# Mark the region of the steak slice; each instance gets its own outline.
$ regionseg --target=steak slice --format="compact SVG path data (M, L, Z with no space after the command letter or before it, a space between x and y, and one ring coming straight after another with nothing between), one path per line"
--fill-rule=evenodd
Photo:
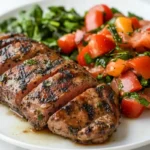
M37 56L31 59L25 61L21 64L11 69L6 72L0 77L2 82L0 84L0 97L1 101L5 101L11 108L17 109L18 107L16 106L20 105L22 98L27 94L40 83L49 77L55 74L57 71L61 66L60 64L64 62L64 60L59 57L56 53L50 52L52 53L46 54L40 54Z
M6 34L0 34L0 41L6 39L10 38L19 37L25 37L25 35L17 33L6 33L8 34L4 33ZM1 43L2 42L0 42L0 43Z
M5 47L1 49L0 50L0 75L2 74L9 69L23 62L24 60L29 59L33 57L38 53L45 53L51 50L46 46L37 42L37 43L29 41L24 41L22 42L17 42L10 44Z
M28 41L38 43L33 40L23 36L17 36L15 37L9 38L0 40L0 48L2 48L10 44L18 42Z
M36 130L39 130L45 127L50 116L55 112L61 107L88 88L90 88L96 85L97 83L94 78L93 78L84 70L81 67L74 63L70 64L70 62L66 67L62 68L59 72L52 77L49 78L42 83L30 93L22 100L21 107L22 112L24 115Z
M103 142L114 132L118 125L119 119L119 113L118 109L115 105L114 102L116 98L115 94L109 86L102 84L104 85L100 85L95 88L91 88L87 90L75 98L50 117L48 121L48 126L49 128L52 132L57 134L71 139L81 143L88 144L93 142L94 143L101 143Z

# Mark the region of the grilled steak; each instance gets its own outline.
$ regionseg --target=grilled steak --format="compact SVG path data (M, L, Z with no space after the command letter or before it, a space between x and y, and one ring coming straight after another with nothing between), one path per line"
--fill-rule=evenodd
M84 144L95 143L101 143L107 140L110 135L115 131L118 125L120 115L118 107L118 103L115 95L110 86L103 84L97 86L97 81L83 68L74 62L73 61L65 60L46 46L42 44L27 38L21 34L1 34L0 37L0 102L7 104L12 109L28 120L36 130L40 130L48 125L49 129L54 133Z
M89 76L87 72L83 71L83 69L74 63L67 63L69 64L61 68L61 70L56 74L43 82L23 99L21 104L22 112L24 115L34 127L34 128L38 130L46 126L48 120L51 115L61 107L63 106L69 101L84 91L88 88L90 88L96 85L96 81L91 77Z
M90 143L101 143L105 141L115 130L118 125L119 118L119 114L118 109L115 105L114 100L115 102L115 95L111 88L109 86L105 85L100 85L95 88L92 88L87 90L80 95L75 98L65 106L63 107L53 115L50 118L48 122L48 126L49 128L52 132L68 138L70 138L81 143L87 144Z
M41 54L31 59L24 61L22 64L15 67L9 70L2 75L1 78L3 78L3 80L0 85L0 89L1 95L0 99L3 101L5 101L10 106L13 108L17 107L17 105L19 105L23 97L27 94L41 82L43 81L57 72L58 68L60 68L59 66L64 60L59 57L59 56L52 52L47 55L45 54Z
M49 49L48 47L42 44L29 41L25 41L21 42L17 42L10 44L5 47L4 46L1 50L0 48L0 75L2 74L9 69L19 64L25 60L31 58L37 54L38 53L45 53L50 50Z

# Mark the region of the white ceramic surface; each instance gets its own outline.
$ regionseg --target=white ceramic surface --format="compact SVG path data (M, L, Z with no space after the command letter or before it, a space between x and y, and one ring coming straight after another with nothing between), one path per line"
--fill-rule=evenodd
M0 106L0 138L5 141L15 145L34 150L39 150L37 149L43 150L47 149L51 150L58 149L64 150L71 149L97 149L102 150L100 149L109 150L125 150L135 148L140 146L145 145L150 143L150 133L149 126L150 122L149 118L150 112L145 112L140 118L136 120L122 119L121 124L117 131L110 140L110 141L105 144L101 145L87 146L82 146L74 143L69 140L67 140L58 136L53 135L49 133L45 132L34 133L30 128L28 123L18 118L11 113L9 109L1 105ZM150 19L148 12L150 7L149 5L140 1L134 0L106 0L108 1L102 0L91 0L93 1L85 0L74 0L76 1L70 0L48 0L46 1L38 2L44 9L50 5L63 5L68 8L73 7L78 10L78 12L82 13L89 8L95 4L101 3L105 3L111 6L117 7L125 13L129 10L138 14L145 17L146 19ZM0 20L7 18L12 15L16 15L19 10L24 9L29 9L32 5L26 6L17 9L6 14L1 16Z

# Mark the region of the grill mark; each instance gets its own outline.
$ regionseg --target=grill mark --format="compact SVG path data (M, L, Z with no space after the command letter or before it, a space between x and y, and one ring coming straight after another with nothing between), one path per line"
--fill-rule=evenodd
M49 73L50 73L51 70L62 62L64 60L56 60L55 59L54 64L52 63L54 62L50 63L54 65L49 66L51 67L47 66L46 68L42 68L39 66L33 70L27 73L26 71L25 73L25 64L22 64L18 66L17 67L19 71L18 70L19 74L17 79L16 79L19 83L20 86L19 87L22 91L22 93L25 89L26 91L27 85L30 81L32 77L32 76L33 73L38 74L45 75ZM54 99L54 93L53 95L51 94L53 99L57 100L56 99L55 97ZM42 69L42 73L41 71ZM40 69L37 69L38 68Z
M55 89L55 87L56 87L60 88L57 90L61 93L67 92L68 90L68 89L72 83L71 79L75 76L69 71L67 70L63 70L65 71L61 71L61 78L60 76L59 80L55 81L53 84L49 84L49 86L45 86L45 83L46 81L43 82L43 86L42 86L43 88L48 94L47 98L43 98L39 97L39 99L41 103L45 103L54 102L58 100L58 96L54 93L53 88Z
M35 42L34 40L24 37L16 37L12 38L4 39L0 40L0 47L3 47L8 45L9 44L16 42L28 41Z
M24 54L25 54L30 51L31 47L32 47L32 43L30 42L26 42L28 43L24 43L28 45L21 44L21 45L19 50Z
M10 58L16 55L16 53L12 52L14 53L9 52L8 50L12 45L13 49L15 47L11 44L9 45L8 45L0 50L0 56L2 56L2 63L4 63ZM23 43L22 42L18 51L20 51L24 54L26 54L29 50L30 52L31 47L32 49L32 44L30 43L24 43L26 44L25 47ZM18 49L16 46L15 49Z
M82 109L86 111L88 115L89 120L93 120L95 113L93 106L86 103L85 102L82 106Z
M19 74L19 78L18 78L20 85L19 87L22 91L26 89L27 84L26 79L27 79L27 75L24 68L24 65L20 65L19 67L18 65Z

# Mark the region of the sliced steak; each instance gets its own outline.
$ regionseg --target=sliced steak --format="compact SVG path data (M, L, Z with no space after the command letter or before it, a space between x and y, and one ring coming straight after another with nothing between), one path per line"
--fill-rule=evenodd
M0 84L0 97L1 101L5 101L6 104L7 102L9 106L13 108L17 107L17 105L19 105L23 97L27 94L41 82L48 78L56 73L59 68L60 70L61 65L59 64L64 63L64 60L62 59L56 54L52 52L48 54L40 54L37 56L31 59L25 61L21 64L11 69L6 72L1 76L0 77L2 82Z
M16 33L8 33L6 34L0 34L0 40L8 39L8 38L21 37L25 37L25 35ZM0 43L1 43L1 42L0 41Z
M74 63L70 64L70 63L64 67L56 74L52 77L49 78L42 83L30 93L22 100L21 107L22 111L24 115L34 127L37 131L45 127L50 116L55 112L61 107L88 88L90 88L96 85L97 83L94 78L93 78L84 70L81 67Z
M17 42L10 44L5 47L1 49L0 50L0 75L2 74L9 69L19 64L24 61L24 60L29 59L36 55L38 53L46 53L46 52L51 50L46 46L37 42L38 43L36 43L29 41L25 41L21 42Z
M18 42L28 41L38 43L33 40L26 37L21 36L20 38L20 36L16 36L16 37L9 38L0 40L0 48L2 48L10 44Z
M100 85L95 88L92 88L87 90L75 98L49 118L48 125L49 128L52 132L65 137L70 138L78 142L86 144L91 143L101 143L105 141L115 130L118 125L119 117L119 113L118 109L115 105L114 102L116 98L115 94L114 93L111 88L107 85ZM100 124L105 124L106 129L100 125L98 125L98 122L103 122Z

